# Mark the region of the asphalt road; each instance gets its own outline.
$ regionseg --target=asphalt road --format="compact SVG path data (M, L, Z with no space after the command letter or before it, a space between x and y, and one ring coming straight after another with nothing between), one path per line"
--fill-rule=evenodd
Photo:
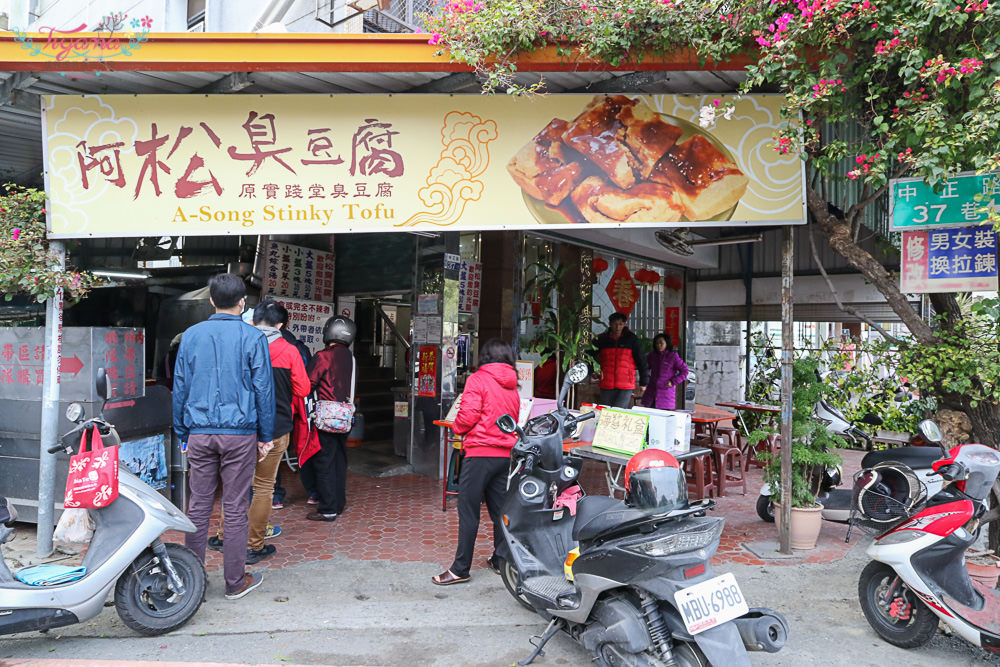
M220 572L210 573L208 600L187 626L169 635L156 638L138 637L123 625L112 607L90 622L51 631L0 638L0 663L9 658L154 660L342 665L511 665L530 653L529 638L543 629L542 620L515 603L494 573L478 569L469 584L437 588L428 579L440 570L440 565L337 559L266 572L263 586L240 601L225 601ZM857 602L857 576L866 562L862 549L855 547L843 561L819 565L736 566L732 568L751 605L776 608L784 613L792 626L788 646L778 654L751 654L754 665L946 665L950 667L1000 665L999 660L959 639L940 634L925 648L907 651L884 643L870 630ZM568 637L556 636L535 665L586 665L591 658Z

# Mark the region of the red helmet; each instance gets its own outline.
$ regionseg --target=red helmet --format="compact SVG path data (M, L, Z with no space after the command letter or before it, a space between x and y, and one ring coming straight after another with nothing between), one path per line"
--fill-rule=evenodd
M624 481L626 492L625 503L640 510L667 511L687 506L687 488L685 476L676 458L665 450L650 448L642 451L632 456L625 468L625 477Z

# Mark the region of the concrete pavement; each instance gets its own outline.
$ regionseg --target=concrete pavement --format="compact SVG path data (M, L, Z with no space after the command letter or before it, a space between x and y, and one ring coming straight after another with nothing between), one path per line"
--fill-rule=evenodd
M208 598L190 624L164 637L142 638L127 630L111 607L91 622L50 631L0 638L0 665L8 667L19 659L42 659L49 665L71 665L71 659L145 661L201 662L251 664L366 665L426 665L430 666L479 665L507 666L529 655L529 638L543 630L543 620L519 606L505 590L499 578L488 570L474 570L471 583L442 588L432 585L428 579L440 569L437 563L404 563L336 559L266 571L264 585L240 601L223 600L221 572L210 572ZM939 634L925 649L905 651L881 641L867 625L857 601L857 576L866 561L862 549L855 546L845 558L834 563L754 566L736 564L726 567L735 573L751 604L779 609L788 617L792 632L787 647L777 655L751 653L753 665L894 665L968 667L1000 665L1000 661L958 639ZM539 667L589 664L590 656L569 638L559 635L547 644L546 655L535 662Z

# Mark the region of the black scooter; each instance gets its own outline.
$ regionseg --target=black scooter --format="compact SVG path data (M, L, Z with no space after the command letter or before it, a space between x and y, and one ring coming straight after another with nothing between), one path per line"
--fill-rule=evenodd
M732 573L715 576L708 561L718 547L724 519L705 516L715 503L709 499L693 505L685 501L666 511L645 511L608 496L586 496L579 500L575 514L555 501L566 493L573 494L583 459L563 454L562 443L581 421L594 417L592 412L574 418L563 404L570 385L588 377L587 365L580 363L569 370L561 390L556 411L530 419L522 431L510 415L501 416L496 425L505 432L520 436L511 454L511 470L502 515L502 527L509 552L500 565L504 584L520 603L550 621L532 653L521 665L530 664L542 651L544 644L561 629L591 651L598 666L749 665L748 650L780 651L786 640L789 626L781 614L767 609L749 609Z

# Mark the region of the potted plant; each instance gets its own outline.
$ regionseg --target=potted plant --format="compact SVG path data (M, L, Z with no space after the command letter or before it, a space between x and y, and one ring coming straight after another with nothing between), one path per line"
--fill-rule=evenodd
M534 269L534 276L525 284L524 295L526 301L537 301L540 305L540 322L527 346L527 351L540 354L540 363L545 363L550 357L554 357L557 367L556 387L560 386L561 375L575 362L585 361L592 365L588 353L594 346L591 330L596 319L590 315L589 294L586 299L579 289L573 289L567 277L570 266L566 265L555 267L546 262L538 262L528 267Z
M823 469L840 464L842 459L836 449L845 444L841 438L829 433L822 422L813 416L813 408L822 396L825 384L817 376L818 364L815 358L803 357L793 362L793 402L791 456L792 460L792 485L790 502L792 510L791 530L791 546L796 549L813 549L820 531L822 505L815 500ZM781 492L781 451L772 451L760 455L765 461L763 472L764 482L771 486L776 520L780 529L782 517L781 504L785 501ZM777 425L766 425L755 430L748 435L751 446L779 432Z

